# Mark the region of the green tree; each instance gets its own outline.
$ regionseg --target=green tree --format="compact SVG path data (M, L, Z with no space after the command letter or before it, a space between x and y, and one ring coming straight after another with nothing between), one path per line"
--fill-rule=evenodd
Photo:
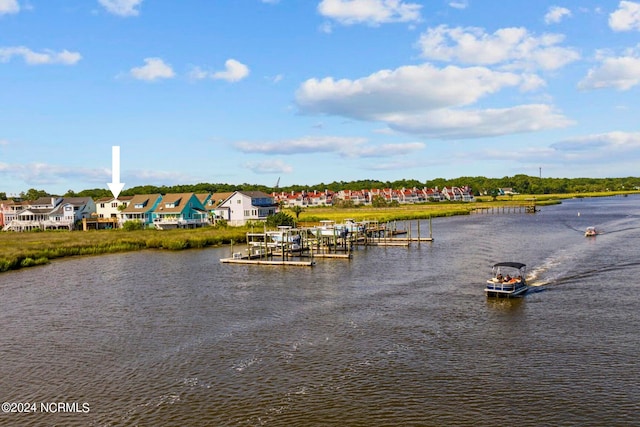
M287 226L295 226L295 222L294 218L287 214L282 212L278 212L278 213L268 216L266 221L266 225L270 227Z
M43 190L39 190L32 188L25 193L24 192L20 193L22 199L27 200L32 200L30 201L36 200L42 197L45 197L50 196L47 192Z
M291 210L296 216L296 220L299 219L299 215L305 210L301 207L302 206L296 205L292 207Z
M385 207L387 206L387 202L385 198L384 197L379 195L375 195L372 199L371 203L372 207Z

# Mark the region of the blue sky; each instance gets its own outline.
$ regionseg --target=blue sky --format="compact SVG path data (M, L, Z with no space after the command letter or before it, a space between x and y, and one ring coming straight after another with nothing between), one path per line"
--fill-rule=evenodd
M640 1L449 0L0 0L0 192L11 194L34 188L54 193L104 187L111 181L111 146L121 146L122 181L129 187L143 184L162 185L210 183L304 185L336 181L454 178L464 176L500 177L521 174L549 177L613 177L638 176L640 162Z

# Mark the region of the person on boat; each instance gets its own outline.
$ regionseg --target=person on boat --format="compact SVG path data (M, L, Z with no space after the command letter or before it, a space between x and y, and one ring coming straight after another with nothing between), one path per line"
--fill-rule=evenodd
M508 275L505 277L505 282L507 282L507 283L511 281L512 278Z
M503 279L503 278L502 274L498 274L496 277L496 278L498 281L502 281Z

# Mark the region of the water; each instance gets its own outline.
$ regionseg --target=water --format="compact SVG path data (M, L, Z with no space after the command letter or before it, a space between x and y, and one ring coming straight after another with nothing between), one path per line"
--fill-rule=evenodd
M481 215L433 219L434 242L408 247L373 247L357 250L352 260L319 260L315 268L224 265L218 260L229 255L229 248L176 252L152 251L63 260L47 266L0 274L0 401L69 404L54 413L0 413L1 426L457 426L620 426L637 425L640 415L640 367L638 360L640 312L638 241L640 234L640 196L567 200L561 205L545 207L538 214ZM484 282L496 261L518 261L527 263L533 288L525 297L513 300L488 300L483 294ZM596 226L605 232L593 239L582 236L586 226Z

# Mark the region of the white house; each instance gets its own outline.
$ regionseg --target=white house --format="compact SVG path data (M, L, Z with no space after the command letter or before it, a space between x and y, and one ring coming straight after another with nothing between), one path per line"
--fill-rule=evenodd
M268 216L277 213L277 207L272 196L260 191L235 191L225 200L216 207L215 211L217 216L225 220L232 226L240 226L246 224L247 221L264 221Z
M97 217L102 219L105 218L116 218L120 220L122 217L122 212L123 206L126 208L134 196L121 196L115 200L113 197L109 197L101 198L96 201L96 209Z
M76 223L83 219L91 217L96 211L96 206L93 200L89 197L71 197L67 198L45 197L31 202L27 202L23 205L24 209L16 214L14 219L9 223L5 225L5 230L22 231L34 229L41 229L64 228L73 229Z

